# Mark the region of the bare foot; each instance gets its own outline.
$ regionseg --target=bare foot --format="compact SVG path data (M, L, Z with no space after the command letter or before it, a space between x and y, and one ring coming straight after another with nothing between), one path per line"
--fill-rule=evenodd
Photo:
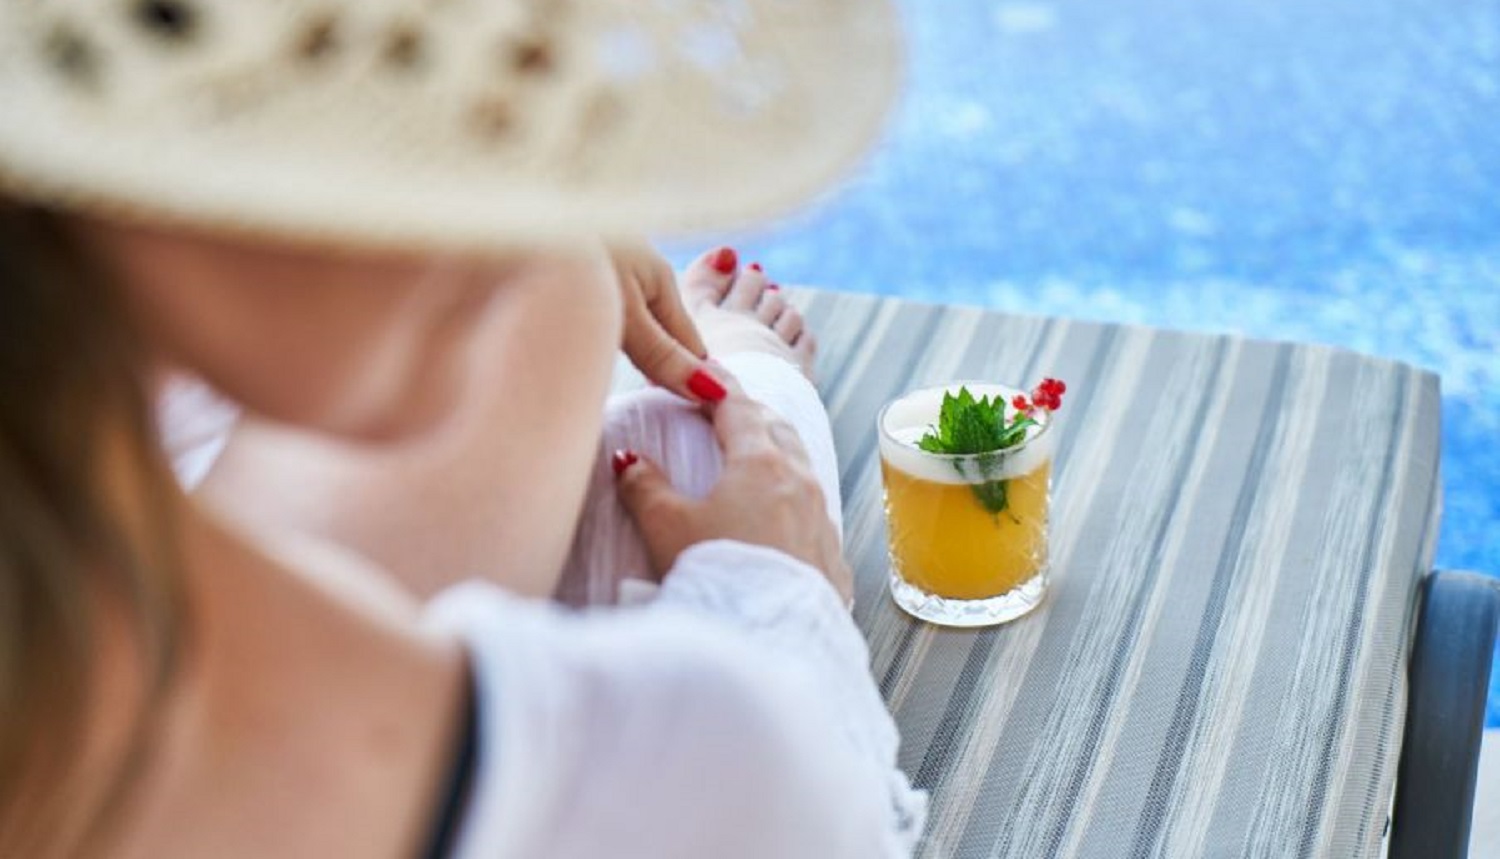
M798 366L808 379L812 381L817 339L805 326L801 313L787 302L779 287L772 283L758 265L738 266L728 273L722 273L714 265L720 252L713 249L694 260L680 276L678 281L688 310L693 316L710 354L719 356L748 351L770 354L783 358Z

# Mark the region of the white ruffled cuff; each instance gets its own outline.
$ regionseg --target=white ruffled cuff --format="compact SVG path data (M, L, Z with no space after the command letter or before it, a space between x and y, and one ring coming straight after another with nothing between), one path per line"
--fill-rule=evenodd
M665 578L654 604L712 615L717 622L732 624L768 650L789 654L791 662L807 670L816 690L839 713L844 734L862 758L885 772L891 796L892 821L891 834L896 846L910 853L924 829L927 801L925 792L915 790L896 764L899 734L870 674L868 649L846 606L820 571L778 550L725 540L700 543L685 551Z

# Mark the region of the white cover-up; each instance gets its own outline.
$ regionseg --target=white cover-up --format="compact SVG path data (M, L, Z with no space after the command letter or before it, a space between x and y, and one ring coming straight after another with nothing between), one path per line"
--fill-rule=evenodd
M444 591L426 610L431 627L462 637L469 652L477 696L478 753L471 792L460 822L454 855L460 859L515 857L778 857L873 859L910 855L924 824L925 798L895 765L899 736L869 674L867 649L849 613L820 572L778 551L731 541L712 541L687 549L656 591L641 541L616 498L608 454L627 447L650 457L689 495L703 496L717 479L721 462L713 431L697 409L662 391L644 390L612 398L589 496L558 596L583 610L511 596L493 584L473 581ZM787 361L745 353L723 361L748 392L791 422L805 443L835 526L840 524L837 467L826 415L814 388ZM617 607L624 581L629 605Z
M490 584L472 583L445 592L428 608L428 619L435 627L460 634L470 649L478 698L478 751L474 784L453 855L459 859L510 857L580 857L872 859L910 855L922 825L924 803L895 766L897 734L869 675L866 649L846 611L818 572L772 550L717 540L686 551L650 605L576 612L549 603L517 601Z

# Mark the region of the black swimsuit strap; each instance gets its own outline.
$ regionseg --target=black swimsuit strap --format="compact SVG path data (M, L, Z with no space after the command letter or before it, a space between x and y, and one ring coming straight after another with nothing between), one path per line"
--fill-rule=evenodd
M477 704L472 674L466 672L463 697L460 732L441 805L426 848L422 855L428 859L449 859L468 800L478 755L479 742Z

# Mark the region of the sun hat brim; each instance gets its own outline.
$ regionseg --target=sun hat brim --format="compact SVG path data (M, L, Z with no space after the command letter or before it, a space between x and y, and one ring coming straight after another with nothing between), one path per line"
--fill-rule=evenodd
M337 245L484 250L559 241L581 235L679 235L741 227L790 210L847 169L877 133L897 88L900 49L895 13L884 0L617 0L559 3L368 0L333 5L292 0L157 0L134 4L17 1L0 4L0 188L7 196L72 210ZM177 10L178 23L164 28L150 13ZM515 10L543 6L553 10L544 17ZM334 47L312 52L320 33Z

